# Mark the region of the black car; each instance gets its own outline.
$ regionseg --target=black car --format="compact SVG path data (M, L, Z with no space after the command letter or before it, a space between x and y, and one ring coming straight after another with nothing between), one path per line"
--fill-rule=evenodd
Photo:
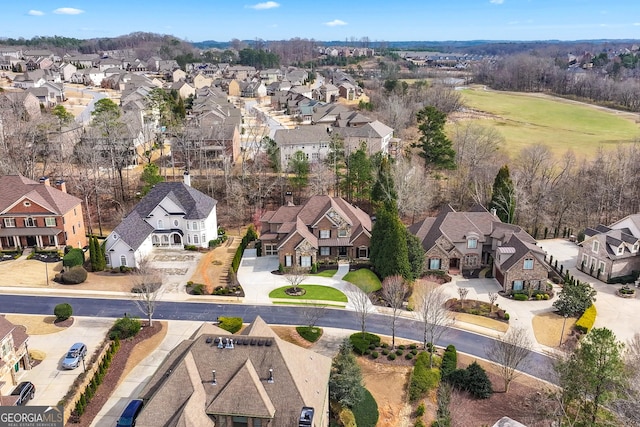
M26 405L28 401L34 398L35 393L36 389L34 384L28 381L26 381L18 384L14 390L12 391L11 396L15 396L17 399L15 403L16 406L22 406Z

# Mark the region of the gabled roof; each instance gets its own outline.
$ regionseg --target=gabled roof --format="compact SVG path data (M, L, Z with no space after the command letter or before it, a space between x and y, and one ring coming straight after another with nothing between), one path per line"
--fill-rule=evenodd
M0 178L0 189L0 214L2 214L9 208L22 199L26 198L48 210L53 214L59 215L63 215L82 203L80 199L65 192L61 191L54 187L31 180L20 175L5 175Z
M544 251L539 247L534 244L522 241L515 233L508 242L503 247L505 248L504 253L514 253L510 257L505 260L499 267L501 271L507 271L529 253L538 258L538 259L545 268L550 269L544 261ZM513 248L513 251L506 249L507 248Z
M116 235L132 249L137 250L140 246L155 229L141 217L139 213L134 210L122 220L118 226L113 231Z
M185 215L184 219L202 219L207 218L216 205L217 201L201 192L181 182L162 182L155 185L147 195L134 207L133 211L137 212L142 218L146 218L166 197L175 203L181 208Z
M331 136L327 131L326 125L312 125L310 126L302 126L295 129L277 129L274 135L274 139L279 146L284 145L308 144L313 143L320 144L320 142L327 143L331 140Z

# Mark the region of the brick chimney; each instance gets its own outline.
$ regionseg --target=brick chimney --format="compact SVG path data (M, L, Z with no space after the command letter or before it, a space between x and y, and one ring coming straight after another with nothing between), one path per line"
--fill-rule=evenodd
M44 176L39 179L39 183L43 184L47 186L50 186L50 182L49 177Z
M55 183L55 187L59 190L65 193L67 192L65 180L56 180Z

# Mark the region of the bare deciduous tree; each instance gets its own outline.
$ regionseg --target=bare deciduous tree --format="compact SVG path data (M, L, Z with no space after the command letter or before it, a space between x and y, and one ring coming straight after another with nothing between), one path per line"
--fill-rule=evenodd
M304 318L306 325L312 328L320 319L326 315L327 311L327 306L320 304L311 304L303 307L302 312L302 317Z
M638 403L640 400L640 333L636 333L632 339L628 341L625 350L624 358L627 374L629 379L626 387L616 400L612 402L611 407L627 426L640 426L640 407Z
M298 288L302 282L306 280L308 276L307 275L308 272L306 268L298 266L294 266L289 268L284 275L285 280L290 284L293 289L293 292L298 292Z
M458 288L458 292L460 299L461 303L461 307L464 308L464 303L468 294L469 290L468 288Z
M427 349L427 343L435 344L446 330L454 321L452 314L445 306L447 298L442 289L434 284L426 284L428 285L418 287L414 292L414 298L416 302L416 311L423 325L423 348ZM433 367L432 352L430 352L430 367Z
M491 305L490 309L492 313L493 312L495 304L498 298L498 294L493 292L489 292L488 297Z
M492 342L486 350L487 356L490 360L499 365L499 374L504 381L505 393L508 392L510 383L516 378L519 373L519 369L524 366L532 348L532 343L526 330L522 328L512 326L507 333Z
M148 259L140 260L138 271L135 274L133 279L134 285L132 292L133 300L138 308L147 318L150 328L152 325L153 315L157 306L158 300L162 292L162 276L158 271L151 268Z
M382 296L383 298L391 309L391 324L392 340L391 349L395 349L395 334L397 319L408 291L408 287L403 277L399 275L387 276L382 283Z
M370 298L370 294L365 292L356 286L351 284L350 289L350 295L351 301L353 305L356 316L360 324L362 334L364 335L366 328L366 322L368 318L372 311L372 304Z

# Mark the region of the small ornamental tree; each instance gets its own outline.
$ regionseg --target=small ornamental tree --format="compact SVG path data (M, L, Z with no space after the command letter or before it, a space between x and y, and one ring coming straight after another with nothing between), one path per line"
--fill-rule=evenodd
M557 300L553 304L553 306L560 315L575 316L579 316L595 302L596 290L592 288L590 284L586 282L579 281L569 281L565 282Z
M54 314L56 318L56 321L62 321L66 320L72 316L73 312L72 306L70 304L66 303L62 303L57 305L56 305L54 309Z

